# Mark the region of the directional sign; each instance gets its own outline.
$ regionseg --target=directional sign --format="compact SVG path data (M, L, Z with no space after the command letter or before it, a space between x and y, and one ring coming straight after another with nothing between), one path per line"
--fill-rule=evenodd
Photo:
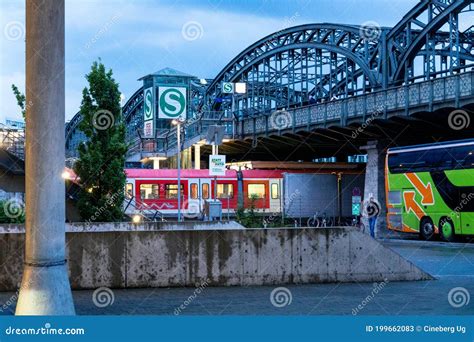
M159 87L158 115L158 118L169 119L175 119L186 120L186 109L187 105L186 94L186 88L182 87Z
M226 156L224 155L210 155L209 158L209 175L212 176L225 176L226 167L225 166L226 160Z
M234 93L234 84L230 82L224 82L222 85L222 92L228 94Z

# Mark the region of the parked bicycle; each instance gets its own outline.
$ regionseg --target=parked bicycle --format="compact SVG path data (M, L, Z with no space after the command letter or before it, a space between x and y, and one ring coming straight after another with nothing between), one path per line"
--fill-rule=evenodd
M318 228L329 227L333 226L334 222L333 218L329 216L324 212L321 217L318 212L316 212L312 217L308 218L307 222L307 226L310 227L314 227Z

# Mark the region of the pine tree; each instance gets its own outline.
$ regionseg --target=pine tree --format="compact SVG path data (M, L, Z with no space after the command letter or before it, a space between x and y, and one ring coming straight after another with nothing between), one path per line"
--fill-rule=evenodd
M100 60L93 63L90 73L86 75L89 87L84 88L80 110L82 118L79 128L87 137L87 141L78 147L79 157L74 167L75 171L79 178L82 187L79 194L78 207L82 218L89 222L103 222L118 221L122 219L122 206L124 198L124 188L126 178L124 172L125 155L128 147L125 142L125 126L122 120L121 114L119 86L112 76L112 70L106 71L105 67Z

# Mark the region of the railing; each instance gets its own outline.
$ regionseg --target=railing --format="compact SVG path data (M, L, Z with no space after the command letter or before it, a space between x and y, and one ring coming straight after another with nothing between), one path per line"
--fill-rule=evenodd
M421 106L426 106L428 111L432 111L434 105L450 102L457 108L461 99L474 96L474 72L471 71L456 75L382 90L367 94L355 96L345 99L336 100L282 111L277 115L285 115L279 120L275 120L276 112L254 117L246 118L239 122L238 131L239 138L251 135L302 128L310 129L311 125L324 125L328 123L338 123L342 126L346 125L348 120L355 119L364 120L369 116L377 116L386 117L388 112L402 112L407 116L411 109Z
M205 138L209 126L214 125L224 125L226 128L226 136L232 137L234 130L234 120L231 118L226 118L224 112L208 112L198 118L191 119L181 125L181 133L182 149L186 148L195 143ZM167 129L163 129L155 131L155 138L148 139L137 137L130 143L129 154L142 153L158 153L167 155L173 155L177 153L177 126Z
M1 147L13 154L21 159L24 159L25 138L25 134L24 130L14 129L3 126L5 125L0 125L0 135Z

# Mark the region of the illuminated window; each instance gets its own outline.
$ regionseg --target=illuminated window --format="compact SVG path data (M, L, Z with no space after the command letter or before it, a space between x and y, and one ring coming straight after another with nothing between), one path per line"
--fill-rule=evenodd
M159 185L157 184L140 184L140 193L141 199L158 199L159 197Z
M274 199L278 199L279 197L279 187L277 183L272 183L271 186L271 198Z
M263 184L249 184L248 187L248 198L265 198L265 185Z
M125 197L129 199L133 197L133 184L131 183L127 183L125 189Z
M202 186L202 198L205 199L209 199L209 184L205 183L203 183Z
M190 192L192 200L193 199L197 199L198 197L198 184L196 183L191 183L190 188Z
M178 185L176 184L166 184L165 187L165 195L167 199L177 199L178 197ZM185 195L184 194L183 188L183 184L181 184L181 196Z
M217 198L233 198L233 184L218 184L217 187Z

